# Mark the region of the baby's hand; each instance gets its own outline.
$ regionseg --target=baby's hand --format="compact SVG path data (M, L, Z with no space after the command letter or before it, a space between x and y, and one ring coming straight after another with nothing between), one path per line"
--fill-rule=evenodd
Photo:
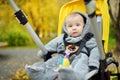
M41 50L39 50L37 54L37 56L39 56L41 58L45 58L45 56Z

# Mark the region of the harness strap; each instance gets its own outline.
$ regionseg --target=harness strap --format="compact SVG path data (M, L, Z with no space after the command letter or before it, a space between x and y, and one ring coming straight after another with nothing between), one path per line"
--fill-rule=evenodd
M89 40L94 36L93 33L89 32L87 33L86 33L82 40L78 42L77 41L77 45L76 42L74 45L73 43L73 47L76 43L77 46L79 46L79 47L76 53L72 54L71 54L69 58L70 62L72 62L75 57L80 54L80 52L84 53L85 54L89 57L90 53L89 55L89 51L85 45L88 40ZM65 38L66 36L65 34L64 38L63 42L64 40L64 45L66 46L70 43L65 42ZM87 53L84 51L82 51L83 46L84 47L88 50L88 53Z
M78 55L82 50L82 49L85 45L87 41L91 39L92 36L93 38L93 33L88 32L81 41L81 43L77 52L77 53L74 54ZM91 54L85 54L89 56Z

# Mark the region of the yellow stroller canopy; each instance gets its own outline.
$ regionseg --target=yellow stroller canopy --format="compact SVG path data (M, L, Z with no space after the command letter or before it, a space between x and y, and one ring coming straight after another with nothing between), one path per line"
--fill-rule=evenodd
M96 14L97 16L101 16L102 18L102 39L104 43L104 50L106 54L108 51L108 45L109 31L109 25L110 19L109 15L108 8L106 0L95 0L96 2ZM71 1L63 5L60 11L59 17L58 28L58 37L62 32L62 25L66 16L72 12L77 11L79 11L83 13L87 13L86 10L86 9L85 5L84 0L74 0L72 1Z

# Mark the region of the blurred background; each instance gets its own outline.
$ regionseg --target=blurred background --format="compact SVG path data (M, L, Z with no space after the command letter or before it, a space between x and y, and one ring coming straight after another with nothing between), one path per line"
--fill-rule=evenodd
M31 36L27 31L23 25L19 24L14 15L14 11L10 4L9 4L7 0L0 0L0 80L29 80L29 79L26 75L26 73L24 69L25 64L27 63L31 64L37 61L42 60L35 56L37 56L37 52L39 49L39 48L34 42ZM64 3L68 2L73 0L14 0L17 5L18 6L23 10L27 17L34 30L44 44L45 44L52 39L57 36L57 30L59 14L60 9ZM118 56L115 58L120 58L119 56L120 54L120 1L118 0L107 0L109 4L110 16L111 20L110 24L110 28L109 41L108 50L112 52Z
M46 38L55 37L57 32L58 18L60 7L69 0L52 0L51 2L48 0L43 1L41 0L15 0L16 4L23 10L27 17L30 23L34 30L40 38ZM11 6L9 5L7 0L0 0L0 42L8 42L9 46L25 46L29 45L29 46L34 44L30 36L22 25L21 26L15 18L14 13L14 12ZM45 39L44 41L46 41Z

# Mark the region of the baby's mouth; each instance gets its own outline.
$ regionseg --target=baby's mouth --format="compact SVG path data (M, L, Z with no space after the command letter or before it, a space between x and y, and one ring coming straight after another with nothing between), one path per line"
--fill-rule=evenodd
M78 32L73 32L73 34L76 34Z

